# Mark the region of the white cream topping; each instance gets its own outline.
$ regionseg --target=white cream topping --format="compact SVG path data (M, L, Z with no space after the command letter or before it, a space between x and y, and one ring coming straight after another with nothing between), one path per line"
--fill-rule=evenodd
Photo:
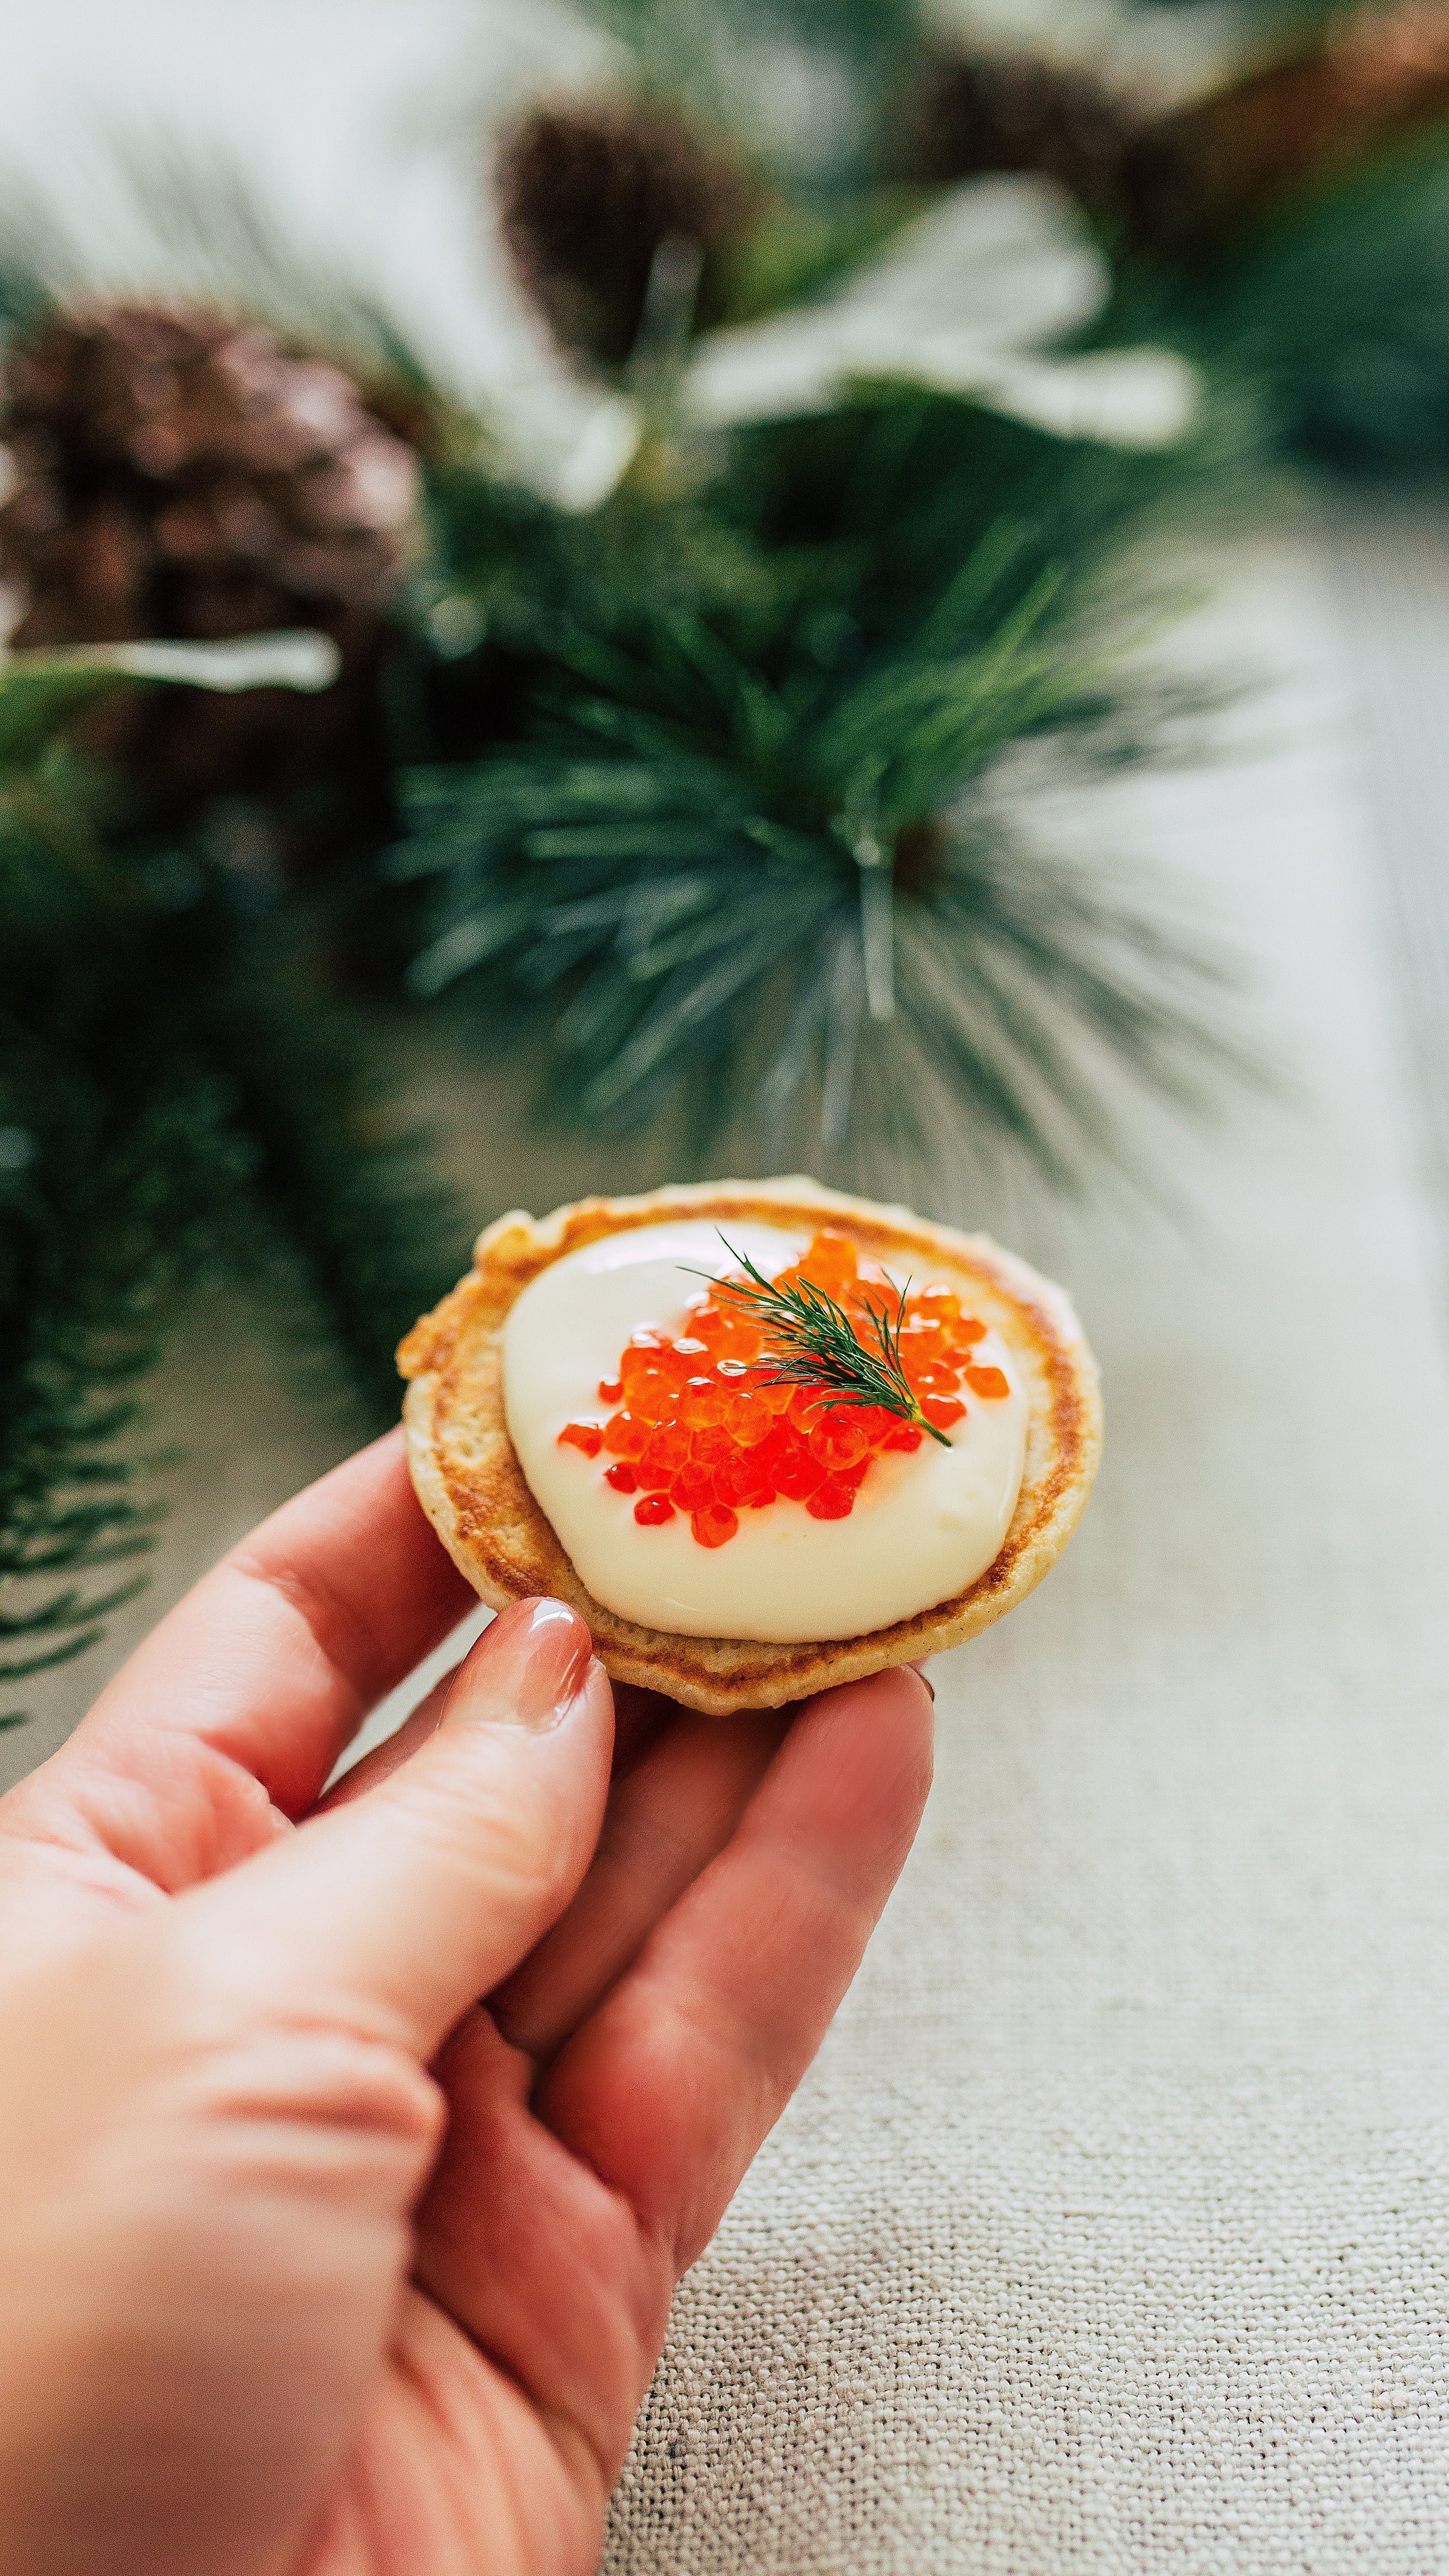
M707 1284L690 1273L720 1276L732 1267L714 1225L701 1221L656 1225L607 1237L551 1265L522 1292L510 1312L502 1341L507 1425L526 1480L591 1594L618 1615L665 1632L784 1643L852 1637L890 1624L957 1594L993 1561L1010 1524L1023 1472L1028 1406L1015 1356L994 1330L977 1346L976 1360L1003 1370L1011 1389L1006 1398L980 1399L963 1387L967 1411L945 1447L927 1437L916 1452L888 1452L873 1461L847 1520L817 1521L797 1502L781 1498L762 1509L741 1508L737 1536L710 1550L695 1541L687 1513L657 1527L637 1524L632 1501L604 1482L607 1452L592 1460L557 1436L568 1421L604 1421L613 1407L598 1397L599 1380L613 1380L629 1336L648 1322L682 1334L687 1306ZM806 1249L806 1238L755 1223L729 1228L730 1243L772 1277ZM935 1266L912 1281L916 1290L941 1281L970 1301L970 1284Z

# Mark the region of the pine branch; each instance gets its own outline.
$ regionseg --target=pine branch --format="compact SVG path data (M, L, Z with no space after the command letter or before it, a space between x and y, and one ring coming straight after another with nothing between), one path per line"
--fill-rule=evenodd
M1316 191L1269 226L1237 240L1210 278L1178 283L1178 322L1195 332L1210 363L1250 384L1274 438L1349 470L1416 475L1441 470L1449 456L1449 131L1441 124L1419 139L1378 153L1367 167Z
M1006 842L982 794L992 766L1009 746L1044 737L1119 761L1133 745L1133 690L1110 638L1086 645L1081 588L1136 500L1085 461L1080 479L1056 457L1056 500L1035 485L1042 442L1015 435L1024 517L995 518L940 448L933 406L903 405L894 463L879 455L883 426L853 441L866 492L908 481L882 503L843 482L822 539L735 587L710 581L704 529L692 600L622 585L603 619L596 591L563 578L551 622L553 712L523 742L476 764L416 772L405 784L413 833L389 865L425 902L426 936L409 975L423 999L446 995L493 1037L525 1017L550 1031L562 1115L605 1131L638 1125L686 1095L697 1107L695 1150L747 1117L766 1159L823 1148L858 1155L871 1141L864 1103L896 1093L891 1119L966 1121L977 1139L1011 1139L1062 1182L1078 1174L1084 1147L1117 1151L1094 1057L1178 1095L1232 1052L1219 1043L1216 963L1089 879ZM920 529L976 528L975 542L934 562Z
M181 1295L203 1274L260 1275L279 1318L284 1294L274 1248L283 1244L300 1264L306 1313L286 1315L293 1332L332 1352L372 1429L397 1419L396 1339L459 1271L464 1227L443 1192L420 1177L417 1142L390 1132L379 1112L368 1032L339 1010L248 969L217 975L203 957L169 958L177 1006L167 1015L165 942L156 941L128 1003L107 979L101 992L52 987L42 1016L59 1024L52 1040L11 1010L0 1013L0 1628L0 1681L18 1682L86 1651L144 1582L46 1584L58 1573L83 1576L149 1553L160 1516L144 1462L126 1454L146 1378L157 1368Z
M292 1330L334 1355L371 1428L383 1429L398 1413L393 1349L401 1333L458 1273L465 1229L445 1192L421 1177L418 1142L390 1129L378 1103L373 1033L248 949L245 963L146 923L128 942L98 915L94 930L113 944L104 970L84 956L0 1014L0 1681L17 1682L86 1651L145 1578L106 1585L46 1581L144 1557L161 1516L142 1461L126 1453L146 1379L156 1368L183 1292L204 1274L260 1277L280 1318L285 1294L274 1251L283 1245L300 1265L306 1313L286 1315Z
M98 1587L84 1581L55 1589L50 1579L62 1571L83 1577L150 1551L159 1514L143 1463L125 1453L143 1381L156 1364L173 1301L207 1261L216 1201L238 1177L225 1100L193 1051L163 1027L150 997L125 993L80 969L44 994L40 1013L21 1013L12 995L0 1012L0 1525L0 1642L0 1679L16 1681L80 1654L99 1637L107 1617L142 1588L140 1575Z
M398 1419L395 1344L465 1267L470 1230L453 1195L434 1177L426 1139L400 1127L378 1064L385 1032L297 968L295 923L286 940L268 935L252 944L212 1003L208 1032L237 1098L237 1115L253 1152L252 1195L264 1242L286 1247L299 1266L306 1304L291 1320L294 1335L331 1349L371 1431L385 1429Z

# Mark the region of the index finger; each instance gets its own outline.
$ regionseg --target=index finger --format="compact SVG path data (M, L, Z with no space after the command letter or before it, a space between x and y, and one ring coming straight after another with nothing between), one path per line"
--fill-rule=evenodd
M706 2243L743 2172L812 2059L910 1848L930 1784L932 1731L929 1692L912 1670L903 1666L832 1690L802 1708L727 1844L665 1915L634 1962L557 2056L535 2098L537 2115L672 2247L681 2273Z
M66 1749L80 1758L100 1756L113 1768L153 1767L159 1739L183 1735L207 1744L254 1774L278 1809L297 1817L313 1803L333 1764L372 1707L442 1641L476 1598L439 1543L411 1488L400 1429L372 1444L290 1501L224 1557L155 1629L104 1691Z

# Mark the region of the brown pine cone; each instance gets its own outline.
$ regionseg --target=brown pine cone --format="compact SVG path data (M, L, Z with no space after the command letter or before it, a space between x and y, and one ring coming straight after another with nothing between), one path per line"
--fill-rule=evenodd
M942 50L927 61L903 107L892 158L893 175L937 187L988 173L1038 173L1058 180L1089 212L1114 214L1120 201L1120 168L1136 127L1110 92L1088 75L1065 72L1048 60L1024 52L964 54Z
M1271 211L1276 200L1319 178L1346 172L1379 146L1449 112L1449 9L1444 0L1401 0L1397 7L1364 9L1331 21L1318 41L1145 130L1132 150L1124 173L1134 243L1177 255L1205 254L1237 226Z
M318 800L320 772L352 773L358 756L376 764L376 676L389 605L403 575L420 483L415 455L367 409L351 379L334 364L289 355L258 325L161 307L121 306L56 317L12 355L0 426L12 463L12 490L0 514L0 575L20 589L24 615L12 641L24 647L161 637L202 641L306 625L329 633L342 651L342 677L317 699L272 689L230 699L194 691L145 692L102 714L103 750L125 762L148 803L163 813L220 793Z
M565 349L610 372L622 367L636 344L655 254L671 238L695 244L704 257L695 316L702 324L718 317L727 253L745 232L758 202L751 179L727 152L694 133L678 119L642 101L604 100L536 107L504 140L494 169L501 230L516 273Z

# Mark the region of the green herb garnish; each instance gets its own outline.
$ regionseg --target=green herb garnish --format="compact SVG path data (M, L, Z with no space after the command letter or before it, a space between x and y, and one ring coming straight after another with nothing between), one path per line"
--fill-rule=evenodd
M862 1342L850 1315L833 1296L808 1279L782 1286L767 1279L749 1258L740 1254L720 1232L720 1241L744 1274L748 1285L696 1271L689 1274L708 1279L717 1294L744 1311L764 1334L766 1347L759 1364L775 1372L766 1383L822 1389L822 1401L883 1409L921 1430L944 1446L951 1445L945 1434L927 1419L906 1375L899 1345L910 1281L901 1292L894 1322L886 1305L862 1299L874 1345Z

